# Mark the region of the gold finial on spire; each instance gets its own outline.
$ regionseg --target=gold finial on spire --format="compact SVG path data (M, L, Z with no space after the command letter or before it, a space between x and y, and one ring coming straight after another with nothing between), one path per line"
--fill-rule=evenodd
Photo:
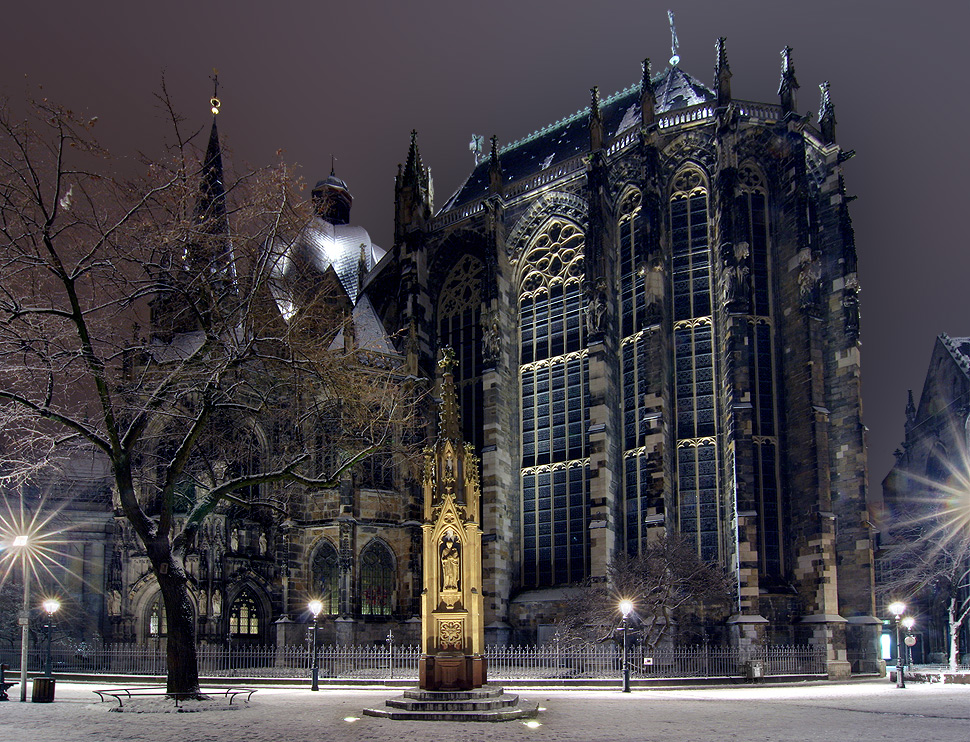
M213 115L216 115L220 112L221 102L218 96L218 69L214 68L211 78L214 84L214 90L212 98L210 100L210 109Z

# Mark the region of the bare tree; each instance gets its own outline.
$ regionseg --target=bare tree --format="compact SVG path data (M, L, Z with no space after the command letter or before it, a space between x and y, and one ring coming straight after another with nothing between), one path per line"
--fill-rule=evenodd
M145 549L168 615L168 692L197 693L199 687L193 616L184 561L204 520L219 504L266 508L288 518L292 499L309 490L335 486L343 471L388 444L409 421L409 390L394 365L340 341L349 309L346 299L317 287L282 315L274 298L273 267L310 216L285 166L225 175L214 127L209 149L202 157L165 95L159 98L172 119L173 141L164 160L143 161L139 177L120 175L117 164L92 136L93 123L45 101L32 104L26 121L17 121L6 106L0 112L0 426L4 433L3 476L10 482L29 478L80 446L97 452L109 462L119 506Z
M730 584L725 573L714 565L703 562L691 546L675 536L668 536L646 546L637 556L618 554L610 564L606 581L588 580L571 601L558 627L561 637L567 641L580 642L605 641L616 637L616 630L622 621L619 605L620 600L630 600L634 606L629 630L647 647L655 648L678 622L704 615L710 620L726 616L730 607Z

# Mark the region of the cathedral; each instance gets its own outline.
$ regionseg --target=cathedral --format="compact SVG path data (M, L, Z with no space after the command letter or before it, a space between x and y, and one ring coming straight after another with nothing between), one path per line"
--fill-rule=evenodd
M298 309L299 284L330 279L343 288L354 319L349 339L430 388L442 349L455 350L454 382L462 435L481 461L482 592L486 642L523 643L547 640L573 586L604 577L615 554L635 554L667 533L686 540L700 558L729 572L735 591L731 615L718 629L723 642L738 646L772 643L824 645L830 677L846 676L874 654L880 629L874 598L873 530L867 502L866 441L860 394L859 283L843 166L853 153L837 144L835 112L828 83L822 83L817 117L799 113L792 49L783 50L778 100L766 104L734 99L725 39L718 39L711 85L684 71L676 53L658 73L646 59L636 84L607 98L592 88L588 107L506 145L496 140L452 196L437 208L415 131L396 179L394 241L385 251L351 220L351 187L333 173L313 190L316 217L277 265L280 290L275 298L283 318ZM305 637L306 595L324 594L323 631L330 642L371 644L387 634L417 642L421 597L420 485L379 457L347 476L338 489L313 493L293 521L254 518L225 510L213 516L188 567L194 579L199 640L299 643ZM116 517L105 558L105 638L143 641L165 634L156 588L122 519ZM276 444L268 434L257 445Z

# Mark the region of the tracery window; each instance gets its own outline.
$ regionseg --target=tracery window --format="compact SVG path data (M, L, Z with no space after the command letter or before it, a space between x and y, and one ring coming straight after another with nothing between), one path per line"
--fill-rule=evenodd
M229 622L229 635L250 638L256 638L260 633L260 614L257 602L249 590L245 589L240 592L231 605L228 618Z
M681 535L695 543L702 559L716 561L720 553L719 530L718 457L715 382L714 324L712 314L712 261L709 231L709 204L707 178L698 170L689 166L675 176L669 207L672 259L671 295L674 325L674 373L675 433L677 452L677 487L678 521Z
M460 258L446 278L439 296L437 307L439 347L450 346L455 352L458 363L455 369L455 384L458 400L463 438L473 443L476 451L480 453L483 443L484 428L483 421L482 364L481 284L484 276L484 267L481 261L467 254Z
M379 540L372 540L365 546L360 555L359 566L359 574L361 613L366 616L390 616L392 612L392 605L395 569L393 556L387 546Z
M339 582L340 575L338 554L336 548L327 541L322 541L314 553L311 569L313 583L312 596L320 600L323 606L322 613L326 615L336 615L339 611L339 599L340 595Z
M588 566L587 509L589 466L585 451L588 422L588 363L585 347L582 288L584 235L579 227L563 218L551 218L523 254L519 288L521 435L522 577L525 587L551 586L585 578Z

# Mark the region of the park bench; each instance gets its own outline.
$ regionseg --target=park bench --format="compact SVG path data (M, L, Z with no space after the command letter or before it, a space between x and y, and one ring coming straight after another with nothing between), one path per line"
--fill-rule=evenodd
M10 669L8 664L2 663L4 664L0 664L0 701L8 701L9 699L7 691L11 688L18 684L15 682L8 682L5 675L6 671Z
M164 687L154 686L139 686L135 687L111 688L91 691L97 694L102 702L112 698L118 701L119 708L123 708L123 701L141 697L167 697L174 700L176 708L180 708L183 701L187 698L194 697L196 693L169 693ZM245 687L232 686L228 687L208 688L201 688L199 693L208 696L220 696L228 699L231 706L236 696L245 696L244 700L248 703L252 695L257 689Z

